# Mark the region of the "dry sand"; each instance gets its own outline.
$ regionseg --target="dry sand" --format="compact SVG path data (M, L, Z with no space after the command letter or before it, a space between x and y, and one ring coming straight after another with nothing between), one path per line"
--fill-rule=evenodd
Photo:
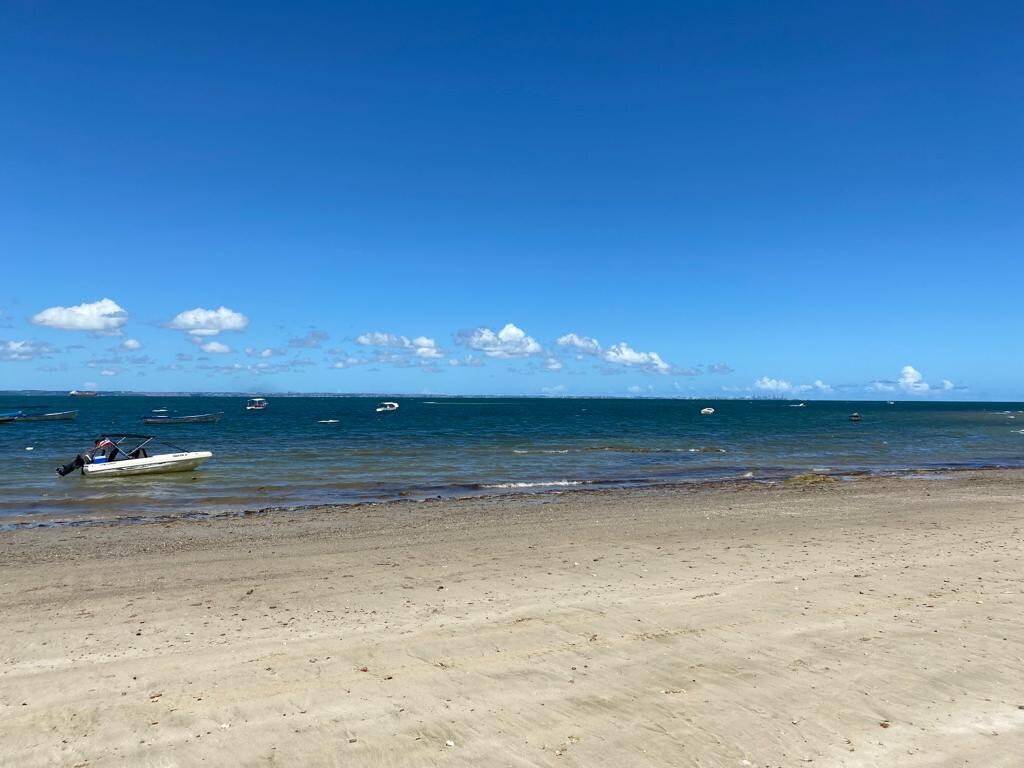
M14 766L375 765L386 766L1019 766L1024 764L1024 472L963 473L952 479L876 479L799 488L734 488L715 491L638 491L384 505L219 520L8 531L0 535L0 764Z

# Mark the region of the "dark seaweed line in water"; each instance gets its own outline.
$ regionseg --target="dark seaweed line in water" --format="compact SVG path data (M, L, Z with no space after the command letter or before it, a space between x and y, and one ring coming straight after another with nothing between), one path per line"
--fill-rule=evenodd
M260 508L207 511L191 510L173 514L139 515L93 518L28 520L0 524L0 532L41 528L69 528L110 525L147 524L167 524L185 521L204 521L267 515L319 511L338 511L349 512L362 507L478 500L482 499L497 500L533 496L557 496L587 493L612 493L624 491L670 491L705 492L728 488L761 487L780 485L789 478L812 475L837 479L928 476L971 471L994 471L1024 467L1023 462L1012 464L1000 463L988 465L965 464L875 471L859 469L794 474L792 470L777 469L774 473L762 470L755 477L751 471L743 475L727 477L640 481L626 480L602 480L580 481L578 485L560 486L539 483L526 487L497 487L492 484L465 484L444 487L449 491L459 488L462 492L437 493L426 496L404 492L392 497L368 499L353 499L295 505L274 505Z

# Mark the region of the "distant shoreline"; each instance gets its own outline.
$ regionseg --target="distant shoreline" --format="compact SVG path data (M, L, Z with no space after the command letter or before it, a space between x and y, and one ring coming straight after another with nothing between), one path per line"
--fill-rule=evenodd
M224 391L164 391L96 390L96 397L183 397L246 398L256 395L272 398L402 398L422 400L428 398L449 399L528 399L532 400L691 401L725 402L844 403L895 403L900 405L917 404L1024 404L1024 400L1001 400L940 399L932 397L904 398L896 396L873 398L855 398L789 397L758 395L731 397L719 395L656 396L652 395L550 394L470 394L381 392L276 392L264 390ZM68 397L68 390L13 389L0 391L0 397Z

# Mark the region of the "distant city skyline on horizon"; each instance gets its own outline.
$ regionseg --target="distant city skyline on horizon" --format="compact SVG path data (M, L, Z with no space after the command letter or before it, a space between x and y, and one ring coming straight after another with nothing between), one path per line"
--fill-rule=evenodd
M789 12L752 3L557 4L549 7L399 4L383 8L314 1L286 7L167 7L98 2L85 11L43 1L9 7L0 36L1 93L11 113L0 129L8 154L0 184L0 386L4 389L551 396L1024 401L1015 349L1024 316L1014 287L1024 281L1024 149L1019 140L1024 63L1017 52L1024 11L1018 4L822 3Z

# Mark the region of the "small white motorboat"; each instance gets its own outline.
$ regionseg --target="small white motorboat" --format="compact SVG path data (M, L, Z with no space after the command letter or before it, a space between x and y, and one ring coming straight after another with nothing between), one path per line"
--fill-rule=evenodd
M57 470L60 475L65 475L79 467L84 477L106 477L177 472L193 470L213 456L211 451L188 451L173 445L156 442L153 436L121 433L102 435L98 438L94 447L79 454L73 461ZM153 445L166 447L169 451L155 452Z
M318 420L318 423L323 424L332 424L337 423L340 421L337 419L321 419L323 420Z
M386 401L379 404L375 409L377 413L384 412L388 412L395 411L399 409L399 404L395 402Z
M715 410L714 408L709 407L705 407L700 411L701 415L710 415L714 414Z
M260 397L249 398L246 405L246 410L262 410L267 408L269 402L265 399Z

